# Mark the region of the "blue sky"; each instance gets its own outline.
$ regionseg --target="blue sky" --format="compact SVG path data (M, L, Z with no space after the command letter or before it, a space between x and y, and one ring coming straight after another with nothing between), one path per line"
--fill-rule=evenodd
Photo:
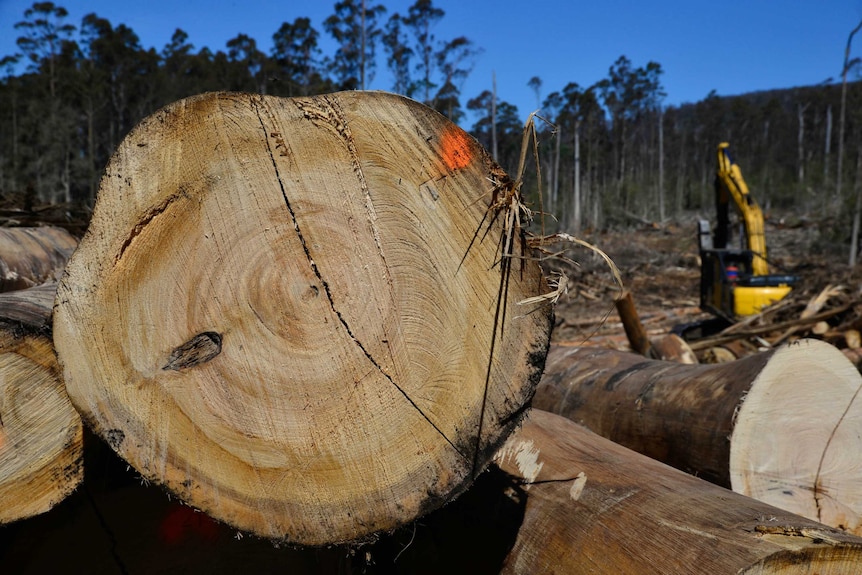
M718 2L679 0L652 2L629 0L519 0L434 0L447 14L433 31L440 41L465 35L483 50L462 90L463 102L489 88L495 73L499 98L516 105L522 117L537 108L536 94L526 84L533 75L542 78L541 98L573 81L585 87L607 76L608 69L621 54L627 56L636 67L656 60L664 70L662 81L669 105L699 101L712 90L723 96L760 90L818 84L829 78L839 79L848 35L862 18L862 0L725 0ZM201 0L55 0L70 12L68 22L77 26L85 14L93 12L115 24L125 23L137 33L144 47L163 48L177 27L185 30L196 49L225 50L226 42L241 32L253 37L264 52L269 52L271 36L283 22L307 15L321 34L324 53L334 52L332 42L323 31L322 22L332 12L335 1ZM20 21L33 0L0 0L0 56L16 52L14 23ZM414 0L380 0L390 13L405 13ZM382 62L370 89L387 89L392 86ZM862 57L862 31L854 39L853 57Z

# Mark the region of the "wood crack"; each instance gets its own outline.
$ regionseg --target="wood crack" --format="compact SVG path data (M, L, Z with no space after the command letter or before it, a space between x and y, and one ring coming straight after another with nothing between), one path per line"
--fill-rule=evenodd
M388 285L392 287L392 281L383 248L380 234L377 224L377 217L367 180L363 171L355 141L348 122L338 101L332 97L324 96L322 98L310 100L297 99L296 104L306 118L317 126L327 129L339 138L349 154L353 171L358 181L363 194L368 223L379 255L384 264L383 269L386 276ZM325 107L320 105L321 101L325 103Z
M156 217L162 214L178 199L185 196L185 193L182 189L169 196L160 204L149 210L139 222L134 227L120 248L115 259L115 263L121 260L125 252L130 246L134 240L138 237L145 227L151 223Z
M369 361L398 391L422 417L462 458L467 459L466 455L459 449L402 388L393 379L376 360L357 337L342 314L336 306L330 286L323 276L312 256L306 240L303 235L298 222L295 211L291 204L286 191L269 138L270 132L267 128L261 113L265 113L271 116L261 98L253 101L261 127L263 130L267 148L280 189L294 228L308 262L312 271L323 287L331 310L336 316L348 335ZM274 117L269 119L274 122Z
M820 477L824 463L826 454L838 429L843 422L850 409L862 390L862 386L859 386L853 395L832 431L821 454L813 484L813 495L816 507L818 521L824 522L821 517L822 511L821 499L826 495L820 490Z

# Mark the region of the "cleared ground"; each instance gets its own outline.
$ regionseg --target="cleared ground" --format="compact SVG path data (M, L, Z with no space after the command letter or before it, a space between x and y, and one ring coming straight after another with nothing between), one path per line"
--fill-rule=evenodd
M775 273L790 273L800 277L800 283L786 300L735 329L743 333L758 332L741 338L732 346L736 355L751 353L799 337L824 339L840 348L859 349L852 332L862 330L862 291L860 265L853 269L847 266L847 248L826 241L830 224L791 218L770 217L766 224L768 258ZM619 268L625 288L631 292L641 320L650 337L660 337L671 332L675 326L711 318L699 308L700 261L698 251L694 218L683 224L649 225L640 224L630 229L583 234L582 238L603 250ZM569 291L557 305L553 341L582 345L598 345L619 349L630 348L613 302L620 292L607 265L602 258L586 249L569 250L569 255L579 265L561 267L569 276ZM814 314L827 317L821 323L802 320ZM698 350L701 361L710 360ZM791 328L795 331L787 337L784 332Z

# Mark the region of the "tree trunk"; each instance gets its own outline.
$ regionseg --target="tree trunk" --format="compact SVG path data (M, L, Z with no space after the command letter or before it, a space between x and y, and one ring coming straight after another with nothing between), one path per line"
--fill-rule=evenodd
M573 210L573 220L572 229L575 235L580 234L582 217L581 212L582 205L581 188L580 146L580 120L576 118L574 124L574 160L573 179L574 183Z
M833 119L832 114L832 106L828 104L826 111L826 122L824 144L824 159L823 164L824 168L823 181L823 187L828 189L829 183L829 179L831 155L831 143Z
M0 525L42 513L49 510L76 489L83 477L82 454L82 421L67 397L54 353L50 333L50 318L57 284L48 284L24 290L0 294Z
M798 193L801 195L804 191L805 167L805 152L804 148L805 136L805 119L804 114L810 104L797 103L797 120L798 124L797 137L797 175Z
M856 171L854 188L855 194L855 198L852 223L851 228L851 241L848 260L848 266L852 268L856 264L858 253L859 236L860 228L860 220L862 220L862 149L857 148Z
M149 117L125 139L107 167L89 230L73 256L58 291L54 339L71 400L102 437L146 478L165 486L184 501L239 529L311 546L353 540L401 525L439 506L466 489L518 423L541 375L551 327L549 308L532 310L516 303L548 291L539 265L524 258L520 239L507 240L501 207L489 207L488 181L500 183L500 199L507 199L508 178L472 137L434 111L401 96L370 92L348 92L309 98L287 99L246 94L209 94L177 102ZM500 257L500 246L510 245L514 258Z
M659 221L664 224L666 217L664 181L664 133L663 120L664 116L662 107L659 107L658 120L658 182L659 216Z
M553 159L553 184L550 189L551 191L551 196L558 197L560 186L560 168L561 154L562 124L558 123L555 127L554 156Z
M549 353L546 370L533 403L535 407L563 415L622 445L740 493L835 527L862 534L862 478L857 455L862 449L862 401L856 401L862 385L860 373L836 348L817 340L803 340L784 347L728 363L688 365L645 359L638 355L606 349L556 347Z
M850 58L852 38L862 27L862 21L860 21L854 29L850 32L845 49L843 66L842 71L842 85L840 106L839 127L838 153L836 176L836 189L835 196L836 204L840 205L842 193L842 185L844 145L845 129L846 107L847 81L847 74L851 66Z
M495 71L492 71L492 85L491 108L490 114L491 126L491 139L492 151L491 149L492 158L495 162L499 161L498 151L497 132L496 106L497 102L496 77Z
M30 228L0 228L0 292L4 292L29 288L48 282L58 281L70 256L77 246L77 240L68 232L62 228L45 226Z
M786 574L857 574L862 557L862 539L718 487L615 444L559 416L533 409L523 426L497 454L497 464L523 481L523 493L517 494L527 500L522 523L502 574L565 573L660 575L703 573Z

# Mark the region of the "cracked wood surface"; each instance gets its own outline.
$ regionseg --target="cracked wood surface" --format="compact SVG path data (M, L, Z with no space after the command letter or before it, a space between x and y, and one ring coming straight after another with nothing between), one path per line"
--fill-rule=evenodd
M452 499L470 484L519 421L541 375L551 327L549 308L531 312L515 302L548 291L539 266L532 262L503 282L498 261L499 225L466 251L486 213L491 182L505 176L473 139L435 112L408 99L384 93L353 92L293 99L231 93L208 94L176 102L150 117L128 135L106 168L90 228L69 264L58 291L54 325L55 343L71 399L90 425L147 479L163 485L184 501L237 528L271 538L312 545L355 540L402 525ZM504 284L506 323L495 320L497 295Z
M546 368L532 406L563 415L622 445L737 492L857 535L862 535L862 464L858 455L862 450L862 376L838 349L822 341L809 339L723 364L681 365L673 362L649 360L635 354L600 348L553 347L547 358Z
M522 482L522 490L512 495L526 500L523 520L514 545L502 568L502 574L569 573L652 575L715 574L851 575L859 573L862 562L862 542L861 538L720 487L618 445L561 416L533 409L518 432L512 435L495 458L496 465Z

